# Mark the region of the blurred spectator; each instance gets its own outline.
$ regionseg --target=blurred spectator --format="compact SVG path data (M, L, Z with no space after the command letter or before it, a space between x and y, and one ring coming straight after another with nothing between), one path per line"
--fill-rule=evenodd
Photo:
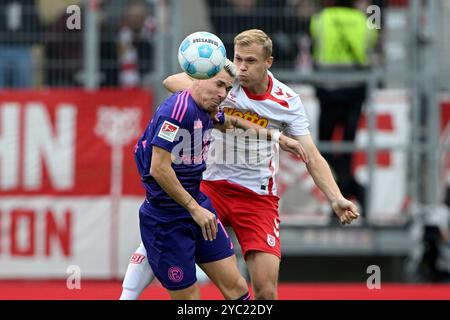
M194 32L198 31L203 30L207 31L212 29L209 14L208 6L205 5L205 0L190 0L188 1L180 1L179 7L185 18L181 20L178 24L183 32L182 38ZM166 20L170 21L169 19Z
M297 43L295 49L297 50L296 59L294 63L296 69L303 73L307 73L311 72L313 65L311 54L311 41L310 37L309 28L311 18L319 9L320 3L314 0L287 0L290 4L292 8L292 11L296 12L298 23L301 26L298 33L297 38Z
M244 30L253 29L260 29L265 31L273 40L274 68L290 68L294 67L298 51L299 34L307 30L306 25L298 18L296 6L298 3L287 0L280 0L276 1L266 0L211 0L206 2L209 5L211 21L215 32L220 36L224 43L229 57L233 57L234 53L234 36Z
M128 2L125 12L123 24L120 28L118 38L119 79L120 86L125 87L136 87L142 85L142 76L153 68L153 56L154 52L151 40L155 33L156 29L156 19L150 13L150 9L144 1L140 0L132 0Z
M386 34L385 33L386 29L385 22L385 4L386 0L356 0L355 7L364 12L370 15L375 13L372 8L368 11L369 6L375 6L379 8L380 16L380 25L378 30L378 41L376 42L372 57L372 65L379 67L385 67L385 60L386 60L384 47ZM380 87L384 84L380 83Z
M267 28L263 25L265 22L257 16L258 0L206 0L206 2L209 6L211 22L215 33L221 38L226 48L228 57L234 57L234 45L233 41L235 36L239 33L244 30L258 28L267 31Z
M40 24L34 0L0 0L0 88L5 87L27 88L31 86L33 81L33 69L32 48L40 39Z
M272 68L280 68L291 69L295 67L297 62L297 57L299 53L302 36L308 32L309 20L310 16L306 16L309 12L302 12L299 6L305 6L305 1L301 2L289 0L281 0L277 1L265 0L261 0L259 7L262 8L261 12L264 16L266 32L270 34L273 40L274 52L273 50L274 62Z
M377 38L377 30L367 28L367 17L364 12L353 7L353 0L335 0L333 6L325 8L312 18L310 31L313 42L313 54L314 64L318 71L333 71L342 73L355 71L361 69L368 69L371 65L372 54ZM332 140L336 129L341 129L343 140L347 142L354 142L357 128L361 113L363 104L366 98L366 83L357 81L345 82L338 79L323 80L316 85L316 94L320 104L321 111L319 119L319 141L328 142ZM338 184L342 191L344 197L355 198L361 207L360 213L365 214L365 188L357 182L352 173L352 153L339 154L335 153L322 152L335 173Z

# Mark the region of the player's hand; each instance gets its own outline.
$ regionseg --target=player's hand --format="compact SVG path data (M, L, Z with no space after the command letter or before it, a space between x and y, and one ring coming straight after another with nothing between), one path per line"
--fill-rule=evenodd
M342 224L344 225L346 224L350 224L353 220L357 219L360 215L357 211L357 209L355 205L350 201L344 198L340 198L337 200L332 202L331 204L334 211L337 216Z
M218 229L218 226L216 217L213 213L206 209L200 206L199 206L191 212L191 214L196 223L201 227L203 236L205 240L213 241L216 237Z
M286 136L283 133L280 137L279 142L280 148L285 151L289 152L301 158L303 162L307 164L309 161L308 155L299 141L296 140Z

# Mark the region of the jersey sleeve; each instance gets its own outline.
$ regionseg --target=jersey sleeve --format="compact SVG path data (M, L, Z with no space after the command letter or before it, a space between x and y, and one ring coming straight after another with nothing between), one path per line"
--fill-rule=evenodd
M166 150L166 151L171 152L175 146L181 142L184 135L192 130L193 126L191 110L187 104L183 106L184 105L176 104L168 104L161 106L161 110L158 110L158 114L154 120L155 121L154 125L155 129L151 144Z
M166 150L166 151L171 152L174 147L179 143L180 130L182 130L182 124L174 119L173 118L162 115L153 121L156 121L155 126L155 133L151 142L152 145L159 147Z
M305 108L299 96L296 96L293 100L293 109L294 111L290 114L287 128L285 130L288 135L295 136L310 135L309 125L310 126L309 120L307 116Z

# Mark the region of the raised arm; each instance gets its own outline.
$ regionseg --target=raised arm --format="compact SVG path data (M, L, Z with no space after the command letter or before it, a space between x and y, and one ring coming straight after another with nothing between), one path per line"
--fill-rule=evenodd
M172 93L183 90L186 90L190 88L194 80L187 73L181 72L183 73L174 74L169 76L163 80L163 84L166 89ZM236 67L233 62L228 59L227 58L224 67L224 69L232 70L232 73L234 73L233 78L235 78L237 73Z
M327 197L334 211L340 220L342 224L350 224L355 219L359 217L356 206L350 201L344 198L332 174L330 167L317 148L310 135L305 135L303 136L296 136L295 139L301 143L309 157L309 161L307 164L307 168L317 186Z
M185 73L183 72L177 74L171 75L164 79L163 82L164 87L169 91L173 93L179 91L188 89L192 84L194 80Z
M211 241L215 239L218 228L217 227L217 221L215 218L214 214L199 205L196 201L184 188L178 179L175 172L172 167L172 162L171 153L157 146L153 146L153 148L150 173L164 191L173 199L188 211L196 222L201 227L204 238Z
M305 163L308 163L308 155L305 151L300 142L287 136L283 134L278 130L274 129L267 129L261 126L239 117L227 115L220 111L215 117L215 128L225 133L229 130L238 129L249 130L257 136L258 138L278 142L283 150L294 154L301 158Z

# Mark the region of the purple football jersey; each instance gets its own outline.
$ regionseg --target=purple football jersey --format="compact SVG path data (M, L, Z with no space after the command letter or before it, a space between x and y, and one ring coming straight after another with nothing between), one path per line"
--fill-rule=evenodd
M150 174L152 151L153 145L171 152L174 159L172 166L181 185L196 199L199 197L202 174L206 168L205 159L210 141L210 133L213 126L211 116L196 103L188 91L182 91L174 94L164 101L159 107L135 147L135 160L144 186L146 190L146 200L153 208L161 209L161 215L169 215L186 210L173 200L158 184Z

